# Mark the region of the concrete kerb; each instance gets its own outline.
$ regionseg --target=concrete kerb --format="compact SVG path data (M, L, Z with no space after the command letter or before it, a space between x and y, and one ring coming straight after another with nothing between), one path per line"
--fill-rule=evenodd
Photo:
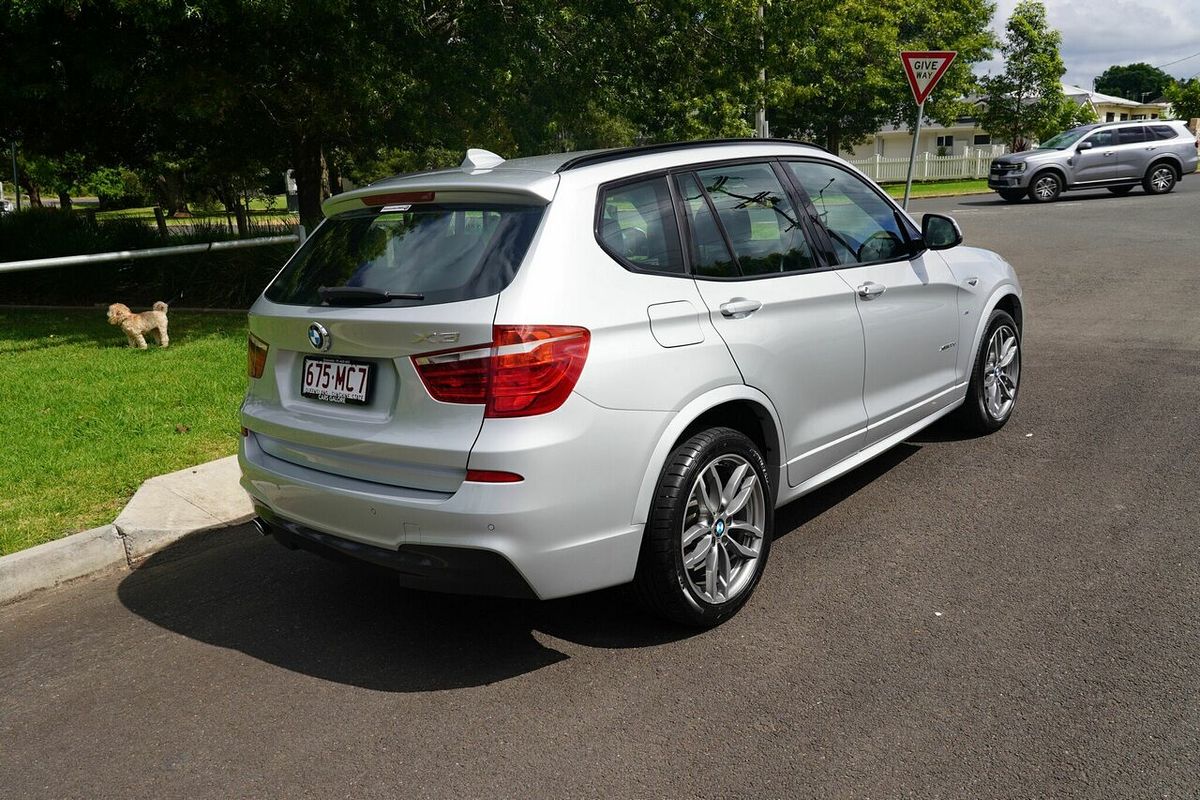
M235 456L231 456L173 473L152 478L143 483L113 524L69 536L0 558L0 605L76 579L134 568L147 557L190 534L240 524L253 518L253 509L248 497L239 484L240 473Z

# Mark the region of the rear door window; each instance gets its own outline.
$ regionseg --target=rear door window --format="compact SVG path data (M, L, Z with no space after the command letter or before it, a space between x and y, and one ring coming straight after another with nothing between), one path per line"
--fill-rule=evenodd
M817 266L794 207L770 164L766 163L726 165L700 170L696 174L716 213L727 240L734 253L743 276L769 275L813 269Z
M512 281L524 258L545 210L540 206L496 204L418 204L348 213L327 220L311 236L267 289L266 298L280 304L320 306L319 287L347 287L424 295L422 300L395 300L371 305L425 305L473 299L498 293Z
M1118 144L1130 144L1143 143L1146 139L1144 126L1128 126L1117 129Z
M680 194L691 235L690 240L691 258L694 274L703 277L728 278L737 277L741 275L737 262L732 255L724 235L717 223L708 200L695 175L689 173L678 176Z
M678 274L685 273L678 227L666 176L652 178L605 189L601 198L598 237L605 250L627 266L642 271Z

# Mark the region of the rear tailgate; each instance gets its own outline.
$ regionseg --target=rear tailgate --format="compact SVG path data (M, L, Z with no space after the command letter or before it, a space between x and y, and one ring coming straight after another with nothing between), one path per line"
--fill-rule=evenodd
M250 311L251 344L268 348L261 378L251 376L242 421L264 456L322 472L399 487L441 493L455 492L465 476L467 460L483 421L484 404L438 402L429 395L412 357L472 345L490 346L499 293L518 271L541 222L545 200L530 197L514 204L514 196L435 202L430 201L354 210L326 221L289 263ZM328 288L337 286L354 297L338 296ZM399 299L387 299L381 292L399 293ZM373 292L381 296L363 298L357 294Z

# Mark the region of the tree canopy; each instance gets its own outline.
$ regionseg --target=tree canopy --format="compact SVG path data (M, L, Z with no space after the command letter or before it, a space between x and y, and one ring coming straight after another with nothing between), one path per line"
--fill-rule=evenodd
M999 75L985 77L982 81L986 105L980 119L981 125L995 136L1009 142L1013 151L1027 150L1032 140L1045 138L1058 130L1066 109L1061 80L1065 70L1060 53L1061 35L1047 24L1045 6L1036 0L1020 0L1006 24L1006 34L1000 48L1005 61L1004 71Z
M17 140L36 175L62 193L99 169L106 187L129 169L145 172L167 210L182 210L184 189L200 187L236 211L249 187L292 167L299 183L301 219L310 226L319 219L321 198L345 173L363 182L387 170L441 165L469 146L486 146L507 156L647 142L751 134L755 109L765 101L776 134L821 140L832 149L858 141L889 121L912 121L915 111L897 54L902 49L955 49L960 55L926 108L927 115L946 122L961 113L959 98L972 90L971 64L990 57L989 0L667 0L650 4L639 0L290 0L9 0L0 6L0 52L6 53L5 80L0 82L0 140Z
M1139 102L1151 101L1163 95L1167 89L1175 83L1174 78L1162 70L1145 63L1109 66L1095 81L1095 91Z

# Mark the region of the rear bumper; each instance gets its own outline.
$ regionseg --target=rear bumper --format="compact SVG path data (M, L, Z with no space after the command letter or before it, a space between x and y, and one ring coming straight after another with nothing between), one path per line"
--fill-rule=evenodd
M464 482L452 493L413 490L331 474L276 458L261 449L253 432L243 438L239 454L243 485L265 519L285 521L280 527L303 541L352 557L396 567L410 575L410 585L456 592L513 594L506 578L499 592L490 587L497 564L508 564L533 596L545 599L576 594L628 582L634 577L644 523L633 514L648 460L671 416L669 412L613 411L573 394L559 410L538 418L486 420L470 455L470 469L514 471L525 479L516 483ZM414 558L441 558L450 568L423 572L414 567ZM463 587L474 576L481 582L477 588ZM447 554L448 549L482 552Z
M393 550L363 544L314 530L277 516L264 506L257 505L256 510L264 533L271 535L288 549L301 549L334 559L346 558L372 563L394 571L401 585L419 590L533 599L537 595L512 564L502 556L492 551L436 546L405 545Z

